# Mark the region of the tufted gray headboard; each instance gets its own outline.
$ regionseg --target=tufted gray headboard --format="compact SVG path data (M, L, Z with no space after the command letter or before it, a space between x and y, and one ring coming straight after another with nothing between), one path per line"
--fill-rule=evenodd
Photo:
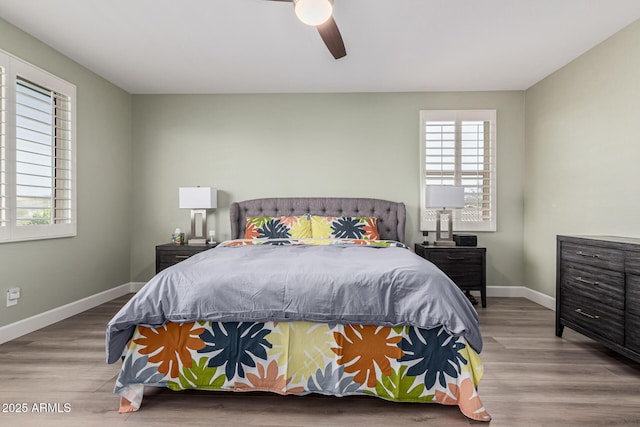
M263 198L231 203L230 209L231 231L231 239L237 239L243 237L247 217L264 216L288 216L310 214L325 216L370 216L378 218L378 229L381 239L396 240L404 243L405 231L406 211L404 203L368 198Z

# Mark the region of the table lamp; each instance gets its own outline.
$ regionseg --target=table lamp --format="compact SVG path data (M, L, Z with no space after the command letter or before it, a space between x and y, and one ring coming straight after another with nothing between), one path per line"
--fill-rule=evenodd
M455 246L453 239L453 226L452 209L464 208L464 187L460 186L446 185L427 185L425 188L425 207L431 209L435 208L437 216L436 221L436 235L434 245L441 246ZM443 216L448 216L448 226L446 232L446 238L442 226L442 222Z
M207 209L215 209L217 206L217 189L209 187L179 187L179 208L191 209L191 236L188 240L188 245L205 245L207 241L206 235L207 225ZM201 215L201 227L199 231L196 230L196 216Z

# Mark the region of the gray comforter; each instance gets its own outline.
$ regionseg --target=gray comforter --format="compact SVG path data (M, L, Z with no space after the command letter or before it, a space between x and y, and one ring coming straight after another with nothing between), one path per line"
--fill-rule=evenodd
M326 246L299 245L295 246L274 246L270 245L219 247L198 254L161 272L148 282L112 319L107 326L106 345L108 363L114 363L119 359L137 324L159 326L168 321L183 322L199 320L218 321L304 321L386 325L411 325L428 329L442 324L450 334L462 335L478 353L483 349L476 311L461 291L434 265L402 247L377 247L345 244Z

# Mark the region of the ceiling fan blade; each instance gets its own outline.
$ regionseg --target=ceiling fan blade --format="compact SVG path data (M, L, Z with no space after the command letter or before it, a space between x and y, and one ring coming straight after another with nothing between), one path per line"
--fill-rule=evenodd
M346 56L346 51L342 37L335 21L332 16L325 22L317 26L320 36L335 59L339 59Z

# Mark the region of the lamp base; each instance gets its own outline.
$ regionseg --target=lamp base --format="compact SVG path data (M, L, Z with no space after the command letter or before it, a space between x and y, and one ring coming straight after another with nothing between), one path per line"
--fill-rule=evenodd
M188 241L188 245L196 245L201 246L206 245L207 241L204 235L206 233L207 225L207 218L205 209L191 209L191 237ZM196 219L197 215L201 215L201 228L200 232L196 230Z
M434 242L434 246L448 246L446 247L456 246L456 244L452 237L453 224L452 213L451 209L443 209L437 210L436 231L436 237ZM443 216L447 216L448 227L446 233L442 231L442 220Z
M188 245L192 245L203 246L207 244L207 242L206 238L192 238L188 240Z
M446 246L450 247L452 246L456 246L456 242L451 240L437 240L433 242L434 246Z

